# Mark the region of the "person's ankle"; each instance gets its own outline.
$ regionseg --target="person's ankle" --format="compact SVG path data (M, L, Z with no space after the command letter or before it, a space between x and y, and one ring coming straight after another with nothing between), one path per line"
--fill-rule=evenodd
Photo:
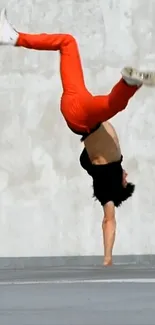
M121 78L123 79L124 83L131 87L135 87L139 88L143 85L142 82L136 81L131 79L131 81L129 78L125 77Z

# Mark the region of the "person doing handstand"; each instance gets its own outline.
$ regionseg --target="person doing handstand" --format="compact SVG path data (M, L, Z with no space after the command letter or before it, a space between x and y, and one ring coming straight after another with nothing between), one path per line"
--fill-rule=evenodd
M63 91L60 102L60 110L70 130L75 133L82 136L81 140L84 142L84 148L80 157L80 161L81 165L93 179L93 196L100 202L104 212L104 216L102 225L103 231L104 253L104 265L112 265L112 250L114 245L116 224L115 215L115 207L119 207L123 201L127 200L133 194L135 186L127 181L127 173L122 167L122 162L123 158L120 147L118 137L114 128L108 121L118 113L124 110L127 106L129 101L142 85L151 86L155 86L155 72L140 71L131 67L124 67L121 72L121 78L107 95L92 95L88 90L85 84L82 66L79 52L77 42L73 36L69 34L49 34L45 33L37 34L33 34L18 32L8 21L5 8L0 13L0 45L6 45L18 47L22 47L33 50L44 51L59 51L60 55L60 74L62 83Z

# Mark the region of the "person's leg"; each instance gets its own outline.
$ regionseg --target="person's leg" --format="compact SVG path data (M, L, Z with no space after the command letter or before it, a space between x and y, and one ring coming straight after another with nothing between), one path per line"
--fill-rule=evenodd
M81 62L77 44L76 41L72 35L66 34L28 34L20 33L17 41L16 46L23 47L36 50L49 51L60 51L60 71L63 88L64 92L71 93L76 93L83 88L85 91L85 86L84 79Z
M79 53L77 43L73 36L68 34L35 34L21 33L16 31L10 24L7 20L6 14L6 10L4 8L1 12L1 16L0 18L3 29L3 33L5 34L2 41L3 45L12 45L18 47L22 47L35 50L44 51L60 51L60 69L61 77L63 88L65 92L69 92L71 93L76 92L81 88L85 90L85 86L83 72Z
M75 40L71 35L61 34L46 34L34 35L19 33L14 30L8 23L5 15L5 11L2 10L0 20L0 44L5 45L23 46L28 48L32 48L38 50L50 50L54 51L59 50L61 58L60 61L60 67L62 82L65 94L69 94L61 99L61 110L63 115L66 120L69 127L78 131L85 132L89 132L96 127L97 124L105 121L111 118L121 111L124 110L127 105L129 100L135 93L139 89L139 85L145 84L155 86L155 72L150 72L149 74L141 72L135 72L136 70L129 68L125 68L122 73L123 77L112 90L110 94L106 96L92 96L87 90L84 83L84 79L77 45Z
M127 107L129 101L137 91L140 87L139 85L128 85L122 77L121 80L114 86L109 94L104 96L101 95L97 96L93 96L91 104L88 109L89 111L89 124L93 125L99 121L103 122L108 120Z
M82 134L89 131L89 127L86 123L86 115L84 107L83 102L87 102L92 95L87 90L85 85L84 78L81 61L78 48L77 43L73 36L69 34L30 34L17 32L11 25L8 21L6 15L6 10L2 9L0 17L0 45L10 45L18 47L22 47L35 50L44 51L59 51L60 55L60 71L63 88L63 93L60 104L62 113L70 129L80 132Z
M143 71L137 70L131 67L126 67L121 70L122 77L120 81L114 86L112 90L108 95L104 96L100 95L101 96L93 96L91 103L88 108L89 118L89 125L91 126L100 121L106 121L115 116L119 112L123 110L127 107L129 101L134 95L141 86L144 85L150 87L155 87L155 71Z

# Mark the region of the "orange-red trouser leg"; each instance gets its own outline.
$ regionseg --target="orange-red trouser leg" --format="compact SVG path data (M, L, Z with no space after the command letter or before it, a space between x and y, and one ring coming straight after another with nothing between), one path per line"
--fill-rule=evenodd
M99 123L107 120L117 114L118 112L123 110L127 105L129 100L139 88L135 86L129 86L121 79L114 87L109 95L101 96L92 96L87 89L85 85L81 62L77 44L73 36L66 34L29 34L19 33L19 37L16 46L18 46L36 50L51 51L60 51L60 72L63 89L63 94L61 100L61 111L69 127L80 133L88 132Z

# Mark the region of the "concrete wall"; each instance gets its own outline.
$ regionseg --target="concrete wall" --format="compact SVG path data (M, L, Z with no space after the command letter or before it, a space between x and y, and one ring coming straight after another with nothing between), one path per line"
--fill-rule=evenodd
M78 160L82 147L78 138L69 131L59 111L59 101L62 89L59 74L59 53L35 52L19 48L0 48L0 257L86 255L102 255L102 243L101 230L102 210L98 203L92 200L91 180L80 167ZM120 78L120 69L127 64L132 64L138 67L155 67L155 30L154 23L155 5L154 1L138 0L109 0L105 1L93 0L57 0L53 1L43 0L11 1L1 0L1 7L7 6L9 18L18 30L33 32L63 32L72 33L78 40L82 59L86 82L90 91L96 94L109 92L114 83ZM155 94L154 89L142 88L131 101L127 110L112 120L120 136L120 140L124 157L124 164L128 171L130 180L136 183L137 189L133 198L125 204L117 213L118 227L115 254L150 254L155 253L155 154Z

